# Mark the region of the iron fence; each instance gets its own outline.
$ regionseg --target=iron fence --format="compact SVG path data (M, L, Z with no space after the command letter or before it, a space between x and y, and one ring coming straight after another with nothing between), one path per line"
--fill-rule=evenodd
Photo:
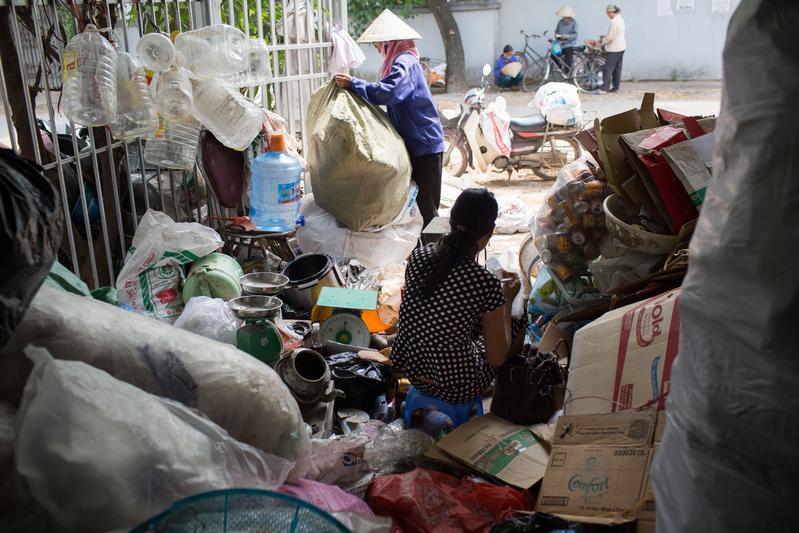
M138 38L157 26L165 32L185 31L220 22L232 24L251 36L266 39L271 58L273 77L270 83L248 90L249 96L285 119L287 132L298 139L301 152L307 151L307 137L302 135L308 101L312 92L329 79L328 64L332 50L330 35L332 26L346 27L347 9L346 0L179 0L94 0L77 3L73 0L0 0L0 7L0 32L9 31L10 39L0 38L0 92L10 148L41 165L60 193L66 229L58 258L93 288L114 284L137 226L147 208L164 211L177 221L209 223L208 197L203 179L198 179L197 169L186 171L164 169L146 164L143 157L145 138L123 143L112 138L108 128L80 128L60 114L61 57L67 41L79 30L78 18L91 19L115 39L120 50L134 52Z

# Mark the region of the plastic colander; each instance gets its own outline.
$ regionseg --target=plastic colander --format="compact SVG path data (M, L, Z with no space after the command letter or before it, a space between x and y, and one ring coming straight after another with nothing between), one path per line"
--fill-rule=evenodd
M159 532L182 533L206 532L208 533L261 532L334 533L350 531L329 514L316 507L294 497L276 492L253 489L230 489L203 493L179 500L162 513L133 529L130 533L150 533Z

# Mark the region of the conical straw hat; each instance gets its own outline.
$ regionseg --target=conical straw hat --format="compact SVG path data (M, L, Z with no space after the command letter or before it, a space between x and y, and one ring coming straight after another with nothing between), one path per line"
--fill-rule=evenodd
M572 7L568 5L566 5L556 12L556 16L563 18L565 17L574 18L575 18L576 14Z
M422 39L419 33L409 26L396 15L388 9L385 9L366 29L357 41L359 43L368 43L392 41L411 39L413 40Z

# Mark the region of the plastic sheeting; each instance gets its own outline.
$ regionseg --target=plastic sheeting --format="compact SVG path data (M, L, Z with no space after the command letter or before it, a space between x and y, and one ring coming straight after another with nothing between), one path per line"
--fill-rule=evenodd
M43 348L26 349L35 366L26 386L17 424L17 468L38 501L68 529L81 532L106 531L132 527L158 513L177 499L212 490L238 487L276 489L285 479L293 463L236 441L218 426L179 403L154 396L114 378L107 373L81 362L55 361Z
M799 465L795 443L799 442L799 337L795 331L799 314L799 192L797 143L799 139L799 42L795 37L795 23L799 18L799 3L744 0L730 22L724 54L724 85L721 112L716 131L717 145L714 172L690 248L691 264L681 300L681 350L673 370L664 437L652 469L659 533L694 531L709 532L796 531Z
M106 371L116 378L159 396L170 398L200 411L238 440L292 461L302 461L309 451L309 438L297 403L278 375L268 365L229 345L217 342L159 321L84 297L43 285L3 353L18 355L30 341L47 348L55 358L81 361Z

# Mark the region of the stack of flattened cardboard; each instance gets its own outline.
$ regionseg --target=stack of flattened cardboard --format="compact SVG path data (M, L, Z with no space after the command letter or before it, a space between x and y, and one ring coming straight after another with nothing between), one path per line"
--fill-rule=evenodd
M536 510L557 514L576 521L600 524L615 524L633 521L640 515L648 492L648 469L651 461L653 437L656 431L656 410L650 409L642 411L629 411L608 415L563 416L558 421L548 468L540 491Z

